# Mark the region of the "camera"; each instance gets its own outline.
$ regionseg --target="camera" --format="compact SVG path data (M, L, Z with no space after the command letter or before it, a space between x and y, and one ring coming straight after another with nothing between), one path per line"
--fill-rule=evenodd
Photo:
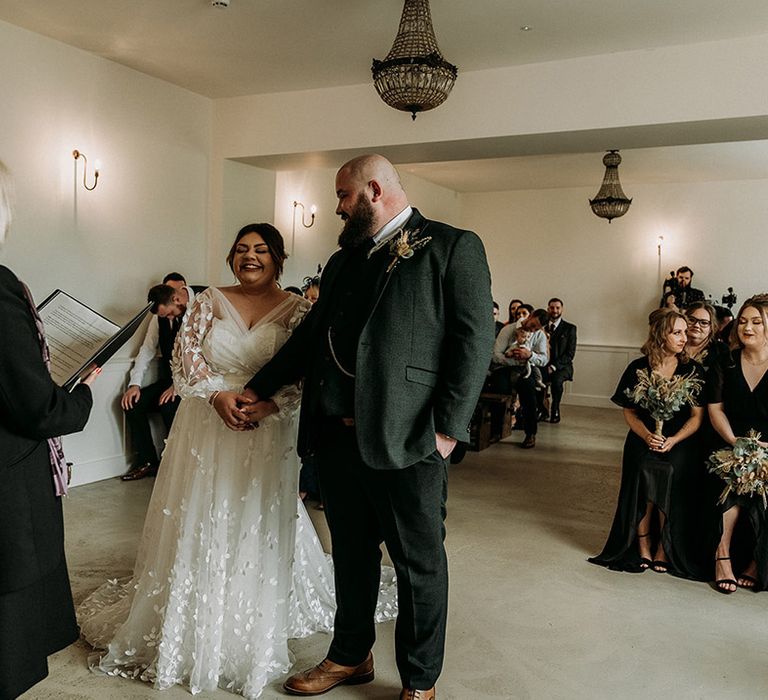
M737 300L737 296L734 291L732 287L727 287L727 293L722 296L721 300L723 305L730 309L736 304Z

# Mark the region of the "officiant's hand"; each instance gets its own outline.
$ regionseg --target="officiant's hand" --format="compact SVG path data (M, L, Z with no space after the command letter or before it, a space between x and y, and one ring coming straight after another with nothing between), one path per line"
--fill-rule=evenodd
M440 433L436 433L436 444L437 450L444 459L448 458L455 447L457 443L456 439Z
M102 372L102 368L96 367L80 382L90 387L95 381Z
M243 398L239 393L228 391L220 391L216 393L211 402L215 410L222 419L227 427L234 431L242 431L254 429L241 409L242 404L239 400Z

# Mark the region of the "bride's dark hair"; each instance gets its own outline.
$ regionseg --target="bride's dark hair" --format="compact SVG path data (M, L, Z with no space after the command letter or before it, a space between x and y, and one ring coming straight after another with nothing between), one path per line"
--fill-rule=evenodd
M271 257L275 265L275 280L279 280L283 270L284 261L289 257L285 251L283 238L279 231L269 223L253 223L245 226L238 232L225 261L233 272L233 261L238 242L245 236L251 233L256 233L261 236L268 248Z

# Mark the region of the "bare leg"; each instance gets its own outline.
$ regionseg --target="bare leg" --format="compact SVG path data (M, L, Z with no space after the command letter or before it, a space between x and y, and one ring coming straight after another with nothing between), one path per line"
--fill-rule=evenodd
M660 536L652 566L653 570L659 573L666 573L668 570L668 559L663 544L663 538ZM659 522L659 530L662 532L666 522L666 517L664 512L660 509L658 510Z
M738 519L740 510L739 506L733 506L723 514L723 534L716 550L715 573L715 580L721 582L716 584L721 591L730 593L736 591L736 584L730 559L730 546L735 525Z
M651 561L650 534L650 527L653 508L653 503L648 501L645 514L639 523L637 528L638 548L641 559L641 569L648 569Z

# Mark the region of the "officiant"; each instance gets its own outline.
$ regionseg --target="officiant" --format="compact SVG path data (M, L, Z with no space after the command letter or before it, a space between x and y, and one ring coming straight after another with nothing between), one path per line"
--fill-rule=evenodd
M65 557L61 496L67 492L68 470L59 436L81 431L88 420L92 405L91 385L100 370L93 371L69 393L54 383L49 372L50 361L42 323L28 288L5 266L0 267L0 700L15 698L48 675L47 656L73 643L78 634ZM0 247L4 242L11 220L9 172L0 161Z
M317 456L321 490L332 540L337 603L333 641L324 662L287 680L284 687L290 694L318 695L341 683L363 683L373 679L374 612L381 560L380 543L384 540L397 572L399 613L395 634L396 657L403 688L401 697L435 698L434 687L442 666L447 609L447 564L444 546L448 458L457 441L469 441L468 428L490 359L494 336L489 272L483 246L475 233L430 220L410 206L394 166L380 155L365 155L346 163L336 176L337 212L345 224L339 238L340 250L331 257L323 273L321 298L279 353L249 382L247 396L267 399L281 386L305 377L298 449ZM243 418L238 406L222 406L222 417L234 428L241 427Z

